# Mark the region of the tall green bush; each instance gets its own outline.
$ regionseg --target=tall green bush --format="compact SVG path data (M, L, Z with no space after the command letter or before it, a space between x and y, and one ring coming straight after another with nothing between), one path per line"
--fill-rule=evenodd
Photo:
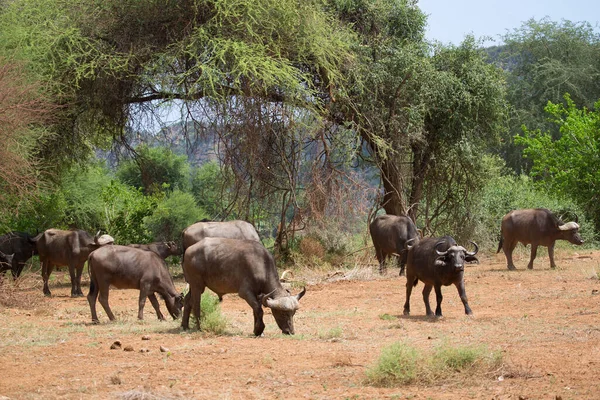
M193 223L209 216L202 208L198 207L192 194L176 190L171 193L166 195L162 200L158 202L154 211L152 214L144 218L144 225L149 232L153 240L179 241L182 230Z

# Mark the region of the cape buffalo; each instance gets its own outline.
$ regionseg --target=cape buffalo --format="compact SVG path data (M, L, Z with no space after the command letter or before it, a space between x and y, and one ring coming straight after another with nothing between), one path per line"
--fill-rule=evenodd
M148 244L129 244L128 247L136 248L148 251L152 251L164 260L168 257L172 255L179 255L180 253L179 249L176 243L172 241L167 242L155 242Z
M164 320L155 293L159 294L165 301L166 306L171 316L175 319L180 315L183 302L183 296L177 293L171 277L162 259L153 252L127 246L114 245L103 247L91 253L88 259L88 267L90 275L90 290L87 298L90 306L92 321L97 323L98 319L96 311L96 300L98 299L110 320L116 320L108 304L109 290L110 285L120 289L140 289L138 319L143 319L143 308L148 297L160 320Z
M507 259L507 268L510 270L516 270L511 254L519 241L524 245L531 244L531 254L527 269L533 269L533 262L536 257L538 246L547 246L550 263L552 270L556 267L554 259L554 248L556 240L566 240L573 244L580 245L584 243L579 233L579 225L575 222L564 223L549 210L541 208L536 209L526 209L514 210L505 215L502 220L501 227L501 236L498 248L497 253L502 249Z
M37 254L36 244L34 238L27 233L19 232L11 232L4 235L0 236L0 251L5 254L13 254L12 262L8 268L6 266L0 267L0 273L10 269L13 277L14 278L19 277L23 269L25 264L33 255Z
M68 266L72 285L71 294L72 297L83 296L81 289L81 277L84 265L90 252L101 246L113 243L114 239L108 235L99 236L99 233L93 238L88 232L81 230L67 230L49 229L35 237L37 248L42 266L43 292L47 297L51 295L48 284L48 279L55 266Z
M441 305L443 297L441 291L441 286L455 285L465 309L466 315L471 315L472 311L468 305L464 282L464 262L477 261L476 255L478 250L477 243L471 242L476 249L472 252L468 252L463 246L458 246L452 237L447 236L439 238L425 238L413 246L409 242L407 245L408 251L406 275L406 301L404 305L404 315L410 315L410 298L413 286L416 286L419 280L425 284L422 294L428 316L434 316L429 303L429 296L432 288L435 288L437 305L435 313L435 317L442 317Z
M260 243L255 241L224 238L206 238L186 249L184 260L183 269L186 280L189 284L190 290L185 299L182 321L182 327L188 330L190 312L192 307L198 329L200 329L200 300L205 288L209 288L220 297L228 293L236 293L248 303L253 310L254 318L254 335L259 336L264 332L263 311L262 306L269 307L279 327L284 334L294 334L293 316L299 307L299 301L305 293L305 289L294 297L281 286L273 257Z
M407 256L407 252L405 248L406 241L412 239L418 240L419 236L416 226L409 217L405 216L386 215L382 215L375 218L369 226L370 233L375 249L377 258L380 265L379 270L382 274L385 270L385 262L387 257L394 254L399 255L400 275L404 275Z
M207 237L218 237L234 239L260 241L259 235L253 225L248 222L240 220L234 220L232 221L219 222L211 221L203 221L197 222L184 229L182 233L182 243L184 255L187 248L203 239Z

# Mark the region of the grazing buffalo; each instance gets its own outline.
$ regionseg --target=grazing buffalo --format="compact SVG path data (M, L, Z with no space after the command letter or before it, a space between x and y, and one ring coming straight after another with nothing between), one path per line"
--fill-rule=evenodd
M220 222L210 221L202 221L194 223L182 231L182 241L184 256L187 248L203 239L207 237L218 237L243 240L251 240L260 242L259 236L253 225L248 222L240 220L235 220L231 221Z
M172 280L162 259L153 252L127 246L113 245L100 248L89 255L88 262L88 267L90 275L90 290L87 297L90 307L93 323L99 323L96 311L97 298L111 321L116 319L108 304L109 290L110 285L120 289L140 289L138 319L143 319L143 308L148 297L160 320L164 320L155 293L159 294L164 300L170 315L175 319L180 315L183 304L183 295L178 294Z
M36 244L34 238L27 233L19 232L11 232L4 235L0 236L0 252L7 254L13 254L11 265L7 269L5 265L0 268L0 273L10 269L13 277L14 278L19 277L23 269L25 264L33 255L37 254Z
M524 245L531 244L531 256L527 268L532 270L534 258L536 258L538 246L547 246L551 268L555 269L556 265L554 259L554 248L556 240L566 240L576 245L580 245L584 242L579 234L579 225L575 222L564 223L550 211L546 209L539 208L537 209L526 209L514 210L505 215L502 220L501 227L501 236L497 252L503 250L507 260L507 266L509 270L516 270L511 254L519 241Z
M88 232L81 230L67 230L49 229L35 237L37 248L42 266L43 288L43 293L48 296L52 295L48 286L48 279L55 266L68 266L72 284L71 297L83 296L81 289L81 276L85 262L91 252L101 246L114 243L114 239L108 235L99 236L99 233L93 238Z
M412 239L419 240L419 235L416 226L409 217L405 216L386 215L382 215L375 218L369 226L370 233L375 249L377 258L380 266L379 270L382 274L385 270L385 262L387 257L393 255L399 256L400 276L404 275L407 256L407 252L405 248L406 241Z
M128 247L136 248L148 251L152 251L164 260L168 257L172 255L180 255L179 249L176 243L172 241L167 242L155 242L148 244L129 244Z
M471 315L472 311L468 305L464 282L464 262L478 261L475 256L478 250L477 244L471 242L475 247L474 252L468 252L463 246L458 246L452 237L447 236L439 238L425 238L413 246L408 243L406 248L409 248L406 273L407 278L406 287L406 301L404 307L404 315L410 315L410 298L413 286L416 286L419 280L425 284L422 294L428 316L434 316L429 303L429 296L432 288L435 288L437 305L435 313L435 317L442 317L441 305L443 297L441 291L441 287L453 284L456 286L467 315Z
M299 307L299 301L305 293L306 289L294 296L281 286L273 257L260 243L255 241L224 238L206 238L186 249L184 260L183 269L186 280L189 284L190 290L184 301L184 309L181 327L188 329L191 308L195 316L198 329L200 329L200 300L205 288L209 288L220 297L228 293L236 293L251 306L254 316L254 335L259 336L264 332L263 311L262 306L269 307L279 327L284 334L294 334L293 316Z

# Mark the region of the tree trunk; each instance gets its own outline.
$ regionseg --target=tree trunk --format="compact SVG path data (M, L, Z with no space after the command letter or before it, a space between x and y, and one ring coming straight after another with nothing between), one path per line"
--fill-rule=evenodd
M385 192L381 204L387 214L396 215L406 215L406 209L405 200L403 197L404 182L397 165L392 159L388 158L381 164L380 169L381 177Z
M412 145L413 159L412 173L413 177L410 195L410 205L409 216L415 223L418 213L419 204L423 196L423 189L425 180L428 170L429 164L431 160L431 153L430 149L422 148L417 145Z

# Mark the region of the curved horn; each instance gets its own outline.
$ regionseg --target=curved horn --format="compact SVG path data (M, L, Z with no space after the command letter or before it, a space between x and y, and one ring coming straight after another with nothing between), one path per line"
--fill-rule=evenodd
M438 248L441 244L446 244L446 242L444 241L440 241L436 243L435 248L436 253L440 256L444 256L447 255L448 251L449 250L447 250L443 252L439 251Z
M304 287L302 291L295 296L295 297L298 301L304 296L306 292L306 288Z
M472 252L470 252L466 251L466 255L473 256L477 254L478 252L478 246L475 242L471 241L469 241L475 248L476 249Z
M579 227L578 223L574 222L569 222L565 224L558 227L560 229L558 230L565 231L570 230L579 229Z
M294 296L287 296L274 299L267 298L266 303L267 307L278 310L289 311L294 311L299 308L299 304L298 299Z
M405 243L405 248L406 250L410 250L413 246L414 248L414 244L410 244L416 240L418 239L416 238L410 238L412 239L408 239Z
M260 300L263 306L268 307L269 307L268 302L268 301L270 297L277 289L274 289L274 290L267 294L261 294Z
M284 281L285 279L286 274L290 273L293 278L293 273L292 271L288 269L288 270L283 271L282 275L281 273L280 281Z
M97 245L98 244L98 240L100 236L101 230L99 230L94 237L94 241Z

